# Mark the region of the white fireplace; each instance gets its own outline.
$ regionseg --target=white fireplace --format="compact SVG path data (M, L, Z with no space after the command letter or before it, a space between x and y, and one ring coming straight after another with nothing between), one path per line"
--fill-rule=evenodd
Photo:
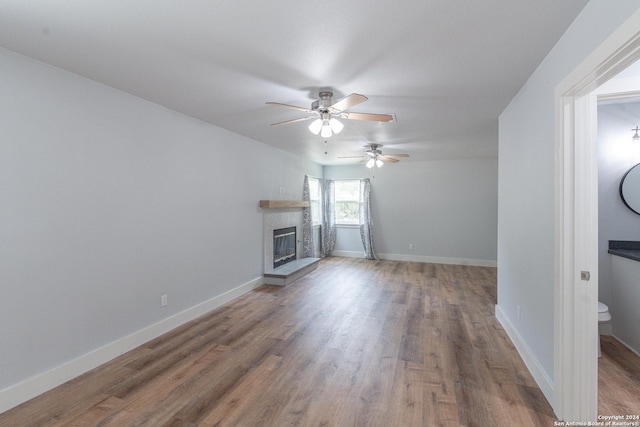
M266 272L274 269L274 230L291 227L295 227L297 236L296 249L299 259L302 253L302 213L301 209L292 208L290 209L264 210L263 221L264 268L265 273Z

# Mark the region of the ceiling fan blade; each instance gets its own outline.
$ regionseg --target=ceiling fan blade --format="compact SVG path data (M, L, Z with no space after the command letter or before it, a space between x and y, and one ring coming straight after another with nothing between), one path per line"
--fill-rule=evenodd
M399 160L389 157L385 155L380 155L378 158L383 161L386 162L395 163L399 162Z
M388 153L384 156L396 158L406 158L411 157L407 154L392 154Z
M329 107L333 112L341 112L356 105L357 105L369 99L365 96L360 94L352 93L352 94L336 102Z
M271 105L280 106L305 112L312 112L313 110L288 104L286 104L275 102L266 102L266 104Z
M342 113L341 116L347 119L356 120L364 120L384 122L395 121L394 115L390 114L381 114L363 113L349 112L347 113Z
M271 126L275 126L289 124L306 120L307 120L311 117L301 117L303 118L299 118L285 121L271 124Z

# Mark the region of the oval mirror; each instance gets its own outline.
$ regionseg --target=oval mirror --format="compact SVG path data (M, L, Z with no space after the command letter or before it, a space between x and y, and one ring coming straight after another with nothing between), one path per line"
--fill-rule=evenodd
M624 204L636 214L640 215L640 164L637 164L630 169L623 177L620 184L619 192Z

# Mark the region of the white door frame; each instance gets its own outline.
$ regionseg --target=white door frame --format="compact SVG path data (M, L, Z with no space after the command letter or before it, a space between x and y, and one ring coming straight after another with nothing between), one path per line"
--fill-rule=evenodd
M597 115L597 99L593 92L601 85L640 58L640 10L638 10L593 52L555 89L556 148L555 153L555 319L554 342L554 409L557 416L564 421L597 421L597 336L594 332L597 328L598 272L597 248L598 244L597 139L596 125ZM590 280L581 280L582 271L590 273Z

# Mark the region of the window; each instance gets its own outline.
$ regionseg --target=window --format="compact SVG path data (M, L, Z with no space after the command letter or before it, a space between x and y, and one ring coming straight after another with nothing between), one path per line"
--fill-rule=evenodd
M309 177L308 181L309 183L310 203L311 217L313 222L313 226L317 226L321 225L322 219L322 187L320 179Z
M343 180L345 181L335 180L335 212L336 224L347 225L357 225L359 221L360 189L360 180Z

